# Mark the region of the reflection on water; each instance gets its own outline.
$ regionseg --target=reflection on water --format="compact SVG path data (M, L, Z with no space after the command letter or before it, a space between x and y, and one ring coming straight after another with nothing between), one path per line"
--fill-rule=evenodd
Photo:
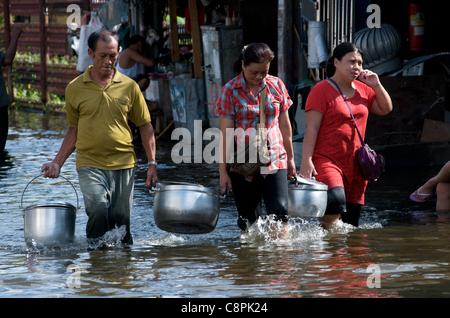
M71 156L63 167L63 175L73 183L81 202L76 221L76 239L74 244L26 247L23 232L23 218L20 206L23 193L23 207L43 199L75 203L76 197L73 188L62 179L53 180L38 178L25 189L30 180L39 175L42 163L53 159L60 146L67 128L65 116L47 116L37 113L12 111L9 136L5 152L0 155L0 297L220 297L448 297L450 289L450 214L434 212L434 201L419 205L409 201L408 195L441 167L416 168L413 175L407 168L390 168L378 182L369 184L361 223L358 228L343 225L331 231L323 230L316 219L291 219L288 234L283 237L274 236L270 230L271 220L258 221L247 236L242 236L236 224L236 213L231 196L222 202L219 220L215 231L202 235L184 235L167 233L156 227L152 216L153 197L145 187L146 160L142 150L138 151L138 164L131 225L135 245L125 247L114 243L121 233L119 228L109 234L109 247L96 249L86 243L84 231L87 219L75 169L75 155ZM171 143L158 143L159 176L161 180L184 181L193 177L199 183L218 190L218 178L217 165L173 164L170 158ZM300 157L301 144L296 144L297 165ZM370 284L378 277L379 288L369 288Z

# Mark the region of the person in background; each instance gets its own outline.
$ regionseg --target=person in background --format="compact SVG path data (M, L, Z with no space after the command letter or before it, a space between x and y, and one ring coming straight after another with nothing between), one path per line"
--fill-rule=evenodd
M99 239L108 231L121 226L126 226L126 234L122 240L123 244L132 244L132 237L130 231L130 215L132 204L136 158L132 141L132 134L127 122L128 117L134 121L140 130L149 165L148 167L146 185L149 187L158 181L155 157L155 139L150 117L145 101L136 82L118 72L114 65L119 57L119 40L116 34L105 29L92 32L88 40L88 52L93 60L93 65L69 84L66 89L66 109L69 127L60 149L52 162L43 164L40 171L45 171L44 177L57 178L66 159L77 149L76 158L76 168L88 218L86 233L89 240Z
M9 120L8 109L10 102L6 88L6 86L3 75L2 67L11 65L13 62L16 53L18 41L20 36L23 31L18 25L14 25L12 29L11 36L11 40L9 44L8 49L4 52L0 50L0 151L3 151L5 147L8 134Z
M324 183L328 186L328 200L325 214L321 219L322 225L326 228L331 228L341 216L343 222L358 226L362 205L364 205L364 197L367 181L362 177L357 159L357 150L361 145L354 123L347 105L336 86L330 80L323 80L314 86L309 95L305 107L305 120L306 130L304 136L301 167L299 172L303 177L310 178L315 177L317 181ZM361 134L364 138L369 112L379 115L387 115L392 111L393 107L390 97L382 85L377 75L371 71L362 69L364 53L352 43L345 42L336 46L331 57L327 60L326 73L339 87L349 103Z
M431 178L409 196L411 200L418 203L422 203L427 201L436 195L437 195L436 208L437 211L450 211L450 161L448 161L435 176Z
M145 46L145 38L139 35L133 35L129 40L129 47L121 52L116 66L117 70L121 73L131 78L137 82L139 86L141 91L145 91L150 83L149 76L141 73L141 64L150 67L156 66L159 59L147 58L143 55L144 50ZM159 104L155 101L146 101L150 112L152 112L159 109Z
M233 191L238 214L238 225L244 233L247 229L247 224L253 224L261 215L261 197L264 201L268 215L274 215L276 220L287 221L288 196L287 179L296 174L292 142L292 131L287 110L291 107L292 102L284 84L280 79L268 74L270 65L274 57L272 50L265 43L253 43L244 48L239 58L234 64L234 70L238 75L224 86L217 101L216 110L219 117L220 125L224 139L219 171L220 175L220 188L222 192ZM266 98L267 103L266 112L266 124L268 145L270 160L267 167L269 172L262 171L248 178L232 169L228 172L228 167L226 155L226 130L230 128L237 132L255 129L259 120L260 92L267 87ZM241 134L237 133L236 138L237 150L245 146L245 133Z

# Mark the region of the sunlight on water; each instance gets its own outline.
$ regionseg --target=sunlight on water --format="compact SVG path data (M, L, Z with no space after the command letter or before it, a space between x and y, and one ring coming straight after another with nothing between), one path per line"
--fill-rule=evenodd
M147 239L143 239L136 242L135 244L139 245L154 246L176 246L180 244L185 243L186 241L183 237L171 233L167 233L159 237Z

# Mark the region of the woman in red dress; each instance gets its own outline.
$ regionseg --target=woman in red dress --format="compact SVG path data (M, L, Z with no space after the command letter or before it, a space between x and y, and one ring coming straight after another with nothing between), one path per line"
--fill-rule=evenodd
M328 185L328 200L325 215L321 219L323 226L329 228L342 216L342 221L357 226L362 206L364 202L364 193L368 182L362 177L357 160L356 151L361 145L355 126L347 105L335 85L331 81L325 80L315 85L308 97L305 107L305 118L306 128L303 145L302 162L299 173L306 178L316 177L316 180ZM335 48L332 56L328 59L326 68L327 76L335 81L348 101L361 134L364 138L369 111L378 115L385 115L391 112L393 108L389 95L381 84L377 75L369 70L362 70L363 52L350 42L343 42Z

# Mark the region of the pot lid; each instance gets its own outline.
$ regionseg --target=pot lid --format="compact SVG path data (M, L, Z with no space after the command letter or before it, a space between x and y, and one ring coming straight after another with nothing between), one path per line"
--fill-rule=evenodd
M73 205L69 203L65 202L46 202L44 203L39 203L30 205L24 208L24 210L28 210L38 208L57 208L68 209L72 209L76 210L76 207Z
M288 181L288 187L291 188L309 189L314 190L321 190L325 191L328 190L328 186L325 184L315 180L314 176L310 179L305 178L298 175L292 179Z
M155 188L161 191L195 191L204 192L215 196L219 196L219 194L215 191L209 188L199 184L195 183L182 182L170 181L165 181L161 182L157 182Z

